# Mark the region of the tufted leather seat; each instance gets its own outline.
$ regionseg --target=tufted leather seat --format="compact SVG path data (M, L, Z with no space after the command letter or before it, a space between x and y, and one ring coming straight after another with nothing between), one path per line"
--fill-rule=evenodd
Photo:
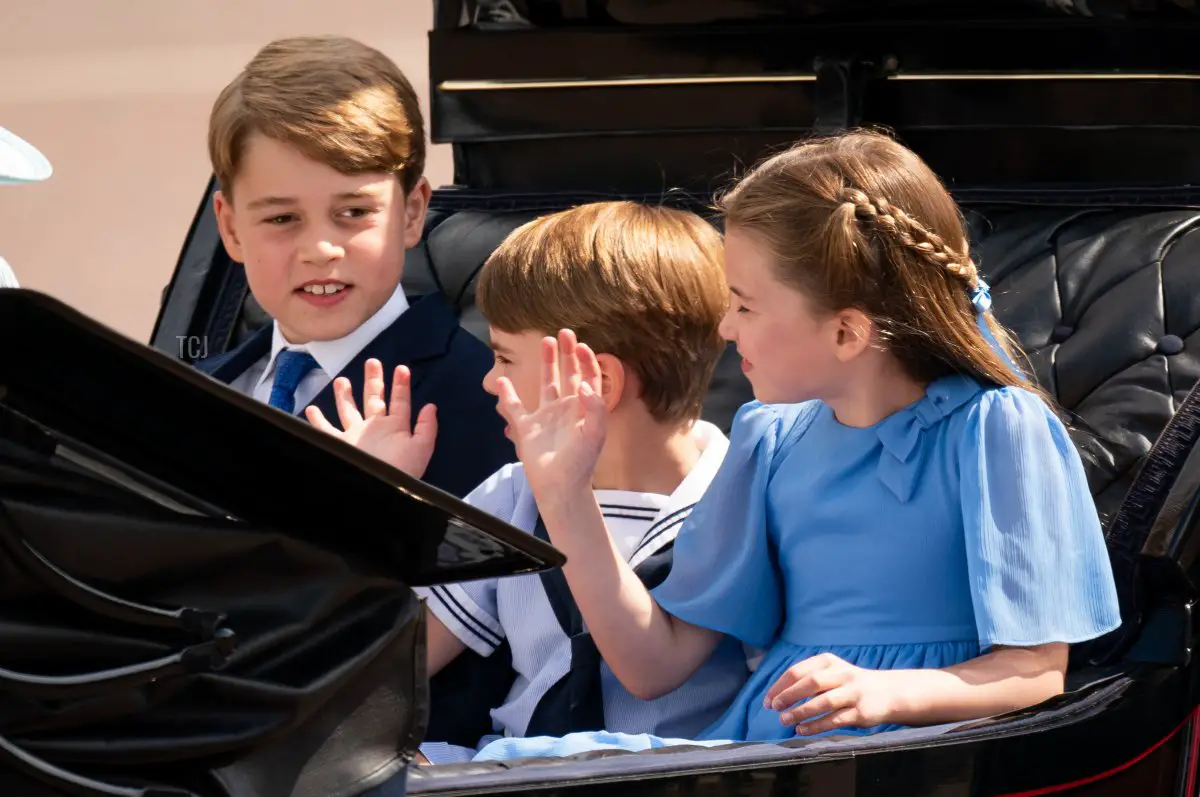
M1039 379L1069 413L1072 436L1084 457L1092 490L1103 515L1114 514L1132 479L1138 464L1200 373L1200 209L979 206L967 210L977 260L991 283L997 318L1018 334ZM486 341L487 325L474 304L474 279L487 256L511 230L539 214L535 211L434 210L430 214L424 241L409 254L404 281L410 294L442 290L461 308L463 327ZM736 408L752 396L732 351L728 351L717 371L705 409L705 416L727 430ZM267 320L248 298L240 335Z
M1003 212L980 210L970 215L980 263L992 282L997 318L1017 333L1034 366L1037 378L1072 415L1072 434L1085 459L1092 491L1103 514L1114 513L1131 482L1137 465L1200 374L1200 335L1200 210L1038 208Z

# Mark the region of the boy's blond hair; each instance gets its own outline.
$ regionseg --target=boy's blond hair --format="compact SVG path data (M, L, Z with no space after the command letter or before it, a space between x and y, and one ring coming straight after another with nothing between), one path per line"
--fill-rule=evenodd
M491 326L512 334L533 331L550 334L569 327L596 352L613 355L636 374L642 389L641 399L656 420L667 423L697 420L717 361L725 346L717 330L728 303L719 232L697 215L684 211L629 202L605 202L585 205L530 221L511 233L487 261L479 277L475 300Z
M424 126L416 92L397 65L379 51L350 38L335 36L283 38L265 46L218 96L210 116L208 144L212 168L223 191L229 194L249 135L258 133L296 148L306 156L346 174L381 172L397 174L407 195L423 175L425 156Z

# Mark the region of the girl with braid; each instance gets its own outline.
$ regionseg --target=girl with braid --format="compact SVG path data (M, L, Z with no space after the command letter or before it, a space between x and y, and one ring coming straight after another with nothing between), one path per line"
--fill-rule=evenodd
M854 132L797 145L757 166L720 201L726 222L725 265L731 300L721 333L736 344L757 400L739 410L722 468L677 538L673 570L649 592L613 547L587 485L604 433L595 357L567 331L544 343L544 386L538 407L523 407L509 385L501 385L499 401L552 541L568 556L565 574L597 648L624 687L644 700L669 693L704 663L725 634L767 652L730 709L701 736L702 744L773 740L830 733L853 734L974 719L1030 707L1062 692L1070 644L1101 636L1121 623L1114 581L1082 463L1049 399L1015 367L1016 347L991 315L988 288L968 253L967 233L959 209L930 168L915 154L882 134ZM559 739L502 739L481 750L478 759L567 754L601 748L645 749L682 740L588 732Z

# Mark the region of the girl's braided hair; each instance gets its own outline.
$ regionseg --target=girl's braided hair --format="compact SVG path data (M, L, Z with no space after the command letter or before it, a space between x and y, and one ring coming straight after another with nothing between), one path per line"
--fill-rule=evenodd
M915 380L930 381L955 372L968 374L985 383L1024 387L1050 399L1006 361L1005 356L1016 362L1019 354L1011 336L987 312L984 321L1004 352L996 351L980 329L973 297L980 285L980 273L969 255L966 226L958 207L934 172L914 153L884 134L868 131L853 131L834 136L808 140L761 162L718 201L727 226L751 234L774 253L780 277L828 312L854 306L872 319L881 340Z
M872 199L858 189L847 187L842 194L842 200L853 205L855 216L862 223L879 230L904 246L916 251L920 256L944 269L964 282L968 289L973 290L978 286L979 275L977 268L965 253L958 252L946 244L943 239L899 208L894 208L883 198Z

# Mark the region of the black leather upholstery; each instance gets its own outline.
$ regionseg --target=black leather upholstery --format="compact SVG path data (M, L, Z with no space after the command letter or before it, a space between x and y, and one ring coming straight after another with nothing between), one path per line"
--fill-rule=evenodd
M1084 457L1093 493L1105 517L1116 511L1139 462L1200 373L1200 335L1200 209L1174 209L993 206L968 208L976 258L992 285L996 316L1019 335L1040 380L1070 414L1073 436ZM487 256L508 232L538 214L532 211L431 211L425 240L408 255L404 283L411 294L441 289L461 307L463 327L486 341L487 325L474 304L474 278ZM705 410L705 417L727 430L736 408L752 396L731 350L719 366ZM248 298L240 335L262 322L261 313Z
M426 227L426 233L420 245L408 253L405 266L404 283L407 293L418 294L441 289L461 311L460 321L465 328L484 341L488 340L488 324L474 304L475 278L484 262L510 232L540 214L533 212L501 212L469 211L449 212L431 211Z
M970 216L977 258L992 284L997 318L1017 333L1034 366L1037 378L1072 415L1072 434L1083 455L1094 497L1106 518L1116 511L1138 464L1200 373L1196 352L1200 339L1200 210L1182 210L1033 208L1016 210L976 209Z

